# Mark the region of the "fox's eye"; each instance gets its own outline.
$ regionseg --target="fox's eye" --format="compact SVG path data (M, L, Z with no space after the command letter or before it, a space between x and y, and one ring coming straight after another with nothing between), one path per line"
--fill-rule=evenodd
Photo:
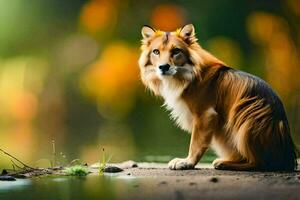
M155 55L159 55L160 53L161 52L157 49L154 49L153 52Z
M174 48L173 50L172 48L172 53L173 55L177 55L183 51L179 48Z

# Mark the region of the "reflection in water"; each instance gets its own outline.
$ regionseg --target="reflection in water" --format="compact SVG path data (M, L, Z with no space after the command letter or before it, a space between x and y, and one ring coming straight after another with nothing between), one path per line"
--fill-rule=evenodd
M19 179L14 182L0 182L0 200L13 199L37 199L48 200L61 199L65 200L72 199L118 199L125 196L130 193L130 192L138 182L139 179L134 178L130 176L130 179L121 177L116 178L115 176L103 176L91 175L87 177L52 177L34 178L31 180L25 180Z
M19 179L16 181L0 181L0 196L2 192L3 193L4 193L13 191L26 188L31 185L32 181L28 179Z

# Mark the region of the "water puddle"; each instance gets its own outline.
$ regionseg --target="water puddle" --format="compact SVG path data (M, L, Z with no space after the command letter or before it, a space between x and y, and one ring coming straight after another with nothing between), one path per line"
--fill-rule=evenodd
M15 181L0 181L0 194L2 191L2 193L4 192L11 191L24 188L30 186L31 184L31 180L29 179L18 179Z
M20 199L41 200L47 200L64 199L62 200L85 199L91 200L96 199L118 199L123 196L127 193L134 189L140 180L134 176L122 175L108 175L102 176L94 175L90 175L86 177L44 177L28 179L19 179L16 181L9 182L7 181L0 181L0 200L16 200Z

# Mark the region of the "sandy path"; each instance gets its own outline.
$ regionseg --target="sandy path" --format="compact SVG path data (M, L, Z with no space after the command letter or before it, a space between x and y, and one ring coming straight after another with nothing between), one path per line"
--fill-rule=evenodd
M122 172L116 174L117 177L130 180L134 180L133 186L124 198L125 199L256 199L300 199L300 172L287 173L261 172L249 172L221 171L212 169L211 165L202 164L197 166L195 170L177 171L169 170L166 164L144 163L138 163L139 167L126 169Z

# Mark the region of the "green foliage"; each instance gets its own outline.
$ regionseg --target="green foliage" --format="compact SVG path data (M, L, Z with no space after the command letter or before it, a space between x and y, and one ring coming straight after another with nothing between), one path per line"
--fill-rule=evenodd
M85 176L89 174L90 172L87 167L80 165L76 165L71 167L66 167L65 170L62 171L67 175L72 176Z
M214 159L218 158L217 157L213 150L211 149L209 149L201 159L201 161L199 162L204 163L212 163Z

